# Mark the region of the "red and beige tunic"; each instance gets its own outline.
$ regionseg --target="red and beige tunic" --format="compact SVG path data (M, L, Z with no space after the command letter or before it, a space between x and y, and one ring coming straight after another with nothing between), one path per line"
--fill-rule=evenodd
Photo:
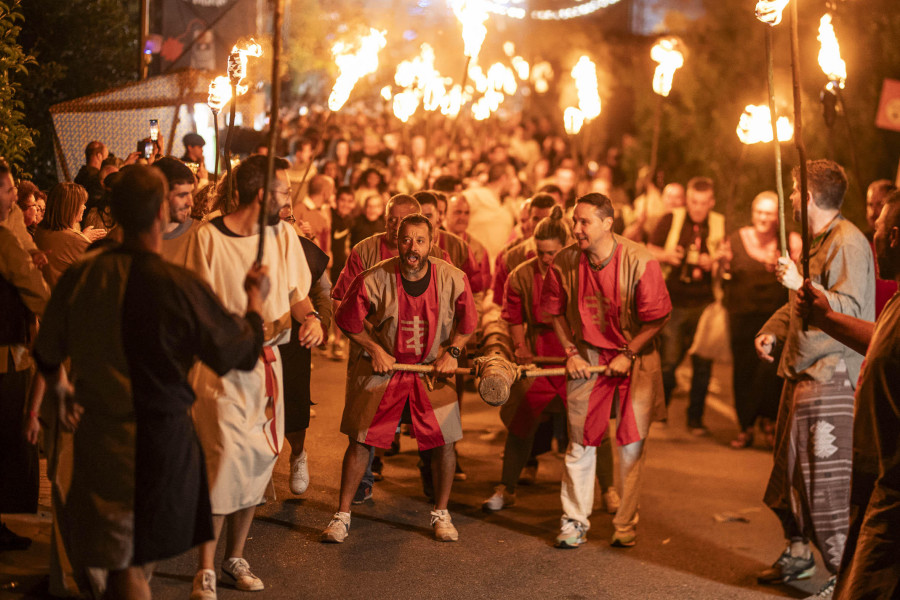
M486 289L482 276L469 243L453 233L443 230L437 230L437 246L446 252L452 265L462 270L468 278L473 293L478 293Z
M282 444L284 425L283 382L280 356L277 346L289 340L291 328L290 311L292 306L306 297L311 284L311 273L297 235L287 223L281 222L273 227L266 227L264 263L268 268L271 289L263 305L262 315L265 341L262 353L253 371L231 370L222 377L203 364L196 365L189 379L198 399L193 406L194 423L204 452L209 480L213 514L227 514L259 504L264 494ZM239 236L229 231L221 217L201 225L189 239L186 255L186 266L209 284L227 309L234 312L243 310L248 299L242 285L247 271L256 259L258 235Z
M335 315L335 323L348 334L361 333L369 322L372 339L402 364L431 364L448 347L455 332L470 334L476 327L476 311L468 280L462 272L443 260L430 258L431 279L425 293L414 297L406 292L402 284L398 257L380 263L354 280ZM437 379L432 391L427 389L421 374L395 371L384 375L375 374L371 360L366 355L353 362L348 375L346 400L340 431L360 443L385 448L390 447L405 404L409 402L413 428L419 449L425 450L454 442L462 437L460 415L453 378Z
M467 232L463 232L459 237L468 244L472 252L478 271L481 281L478 286L470 280L474 293L478 293L478 288L481 291L486 291L491 287L492 279L490 258L486 248L481 242L473 237Z
M607 364L619 354L618 349L631 340L644 323L667 317L672 307L659 264L645 247L615 235L617 245L607 264L596 271L576 244L565 248L556 256L552 270L548 272L542 291L541 307L548 315L564 315L572 331L581 356L593 365ZM587 380L573 379L567 383L569 439L585 446L598 446L608 425L614 399L618 394L617 441L621 446L638 441L646 436L663 399L659 354L652 343L635 360L631 376L618 378L596 375Z
M515 268L507 279L502 307L501 318L511 325L524 325L527 343L534 356L565 356L565 352L553 329L540 309L541 293L544 281L537 258L532 258ZM516 382L510 391L510 397L500 410L501 418L511 433L522 438L528 438L533 434L540 421L540 416L557 397L565 404L566 398L566 376L551 377L524 378Z
M509 247L505 251L498 255L495 265L493 284L492 286L494 303L500 305L502 302L505 284L508 277L512 270L530 258L537 256L536 245L534 238L530 237L516 245Z
M359 274L384 260L397 256L399 251L395 248L391 249L386 242L386 233L381 232L365 239L355 245L352 249L345 265L332 289L332 298L341 301L354 280ZM452 261L447 253L436 245L433 245L429 256L442 259L452 264Z

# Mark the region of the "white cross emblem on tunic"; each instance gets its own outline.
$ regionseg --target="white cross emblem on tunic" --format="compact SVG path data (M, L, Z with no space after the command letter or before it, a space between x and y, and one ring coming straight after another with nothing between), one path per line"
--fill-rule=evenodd
M401 320L400 327L401 332L408 333L411 335L406 339L404 347L408 350L411 350L414 354L421 355L424 349L424 338L426 330L425 323L419 316L415 316L412 320Z
M605 316L609 302L608 302L607 298L599 294L585 298L585 306L587 307L590 314L590 319L602 332L606 327Z

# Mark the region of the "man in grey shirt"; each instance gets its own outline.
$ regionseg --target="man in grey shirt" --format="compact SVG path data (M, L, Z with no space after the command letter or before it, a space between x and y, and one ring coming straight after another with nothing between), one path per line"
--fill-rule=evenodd
M816 564L809 547L810 541L818 548L831 576L822 591L829 596L844 548L849 520L849 502L854 404L853 392L864 357L813 326L806 331L793 309L802 280L796 264L787 258L780 258L777 273L780 282L791 290L789 302L773 314L756 337L755 344L760 358L771 362L775 343L784 343L778 374L785 379L778 416L774 465L763 500L781 520L789 546L773 565L759 575L759 583L784 583L812 576ZM809 191L807 199L810 241L810 278L814 286L824 292L833 311L871 321L874 317L874 268L870 246L862 233L840 213L848 181L840 165L828 160L808 161ZM800 220L801 195L798 189L798 173L795 168L791 200L795 220Z

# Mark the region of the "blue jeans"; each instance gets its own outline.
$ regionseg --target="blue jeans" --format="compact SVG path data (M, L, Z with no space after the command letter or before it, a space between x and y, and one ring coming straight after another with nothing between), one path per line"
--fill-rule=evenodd
M675 371L692 344L700 317L706 305L683 307L673 307L670 319L660 334L660 351L665 400L667 407L670 402L672 392L676 386ZM712 360L692 356L692 377L687 415L689 425L701 424L702 420L707 392L712 370Z

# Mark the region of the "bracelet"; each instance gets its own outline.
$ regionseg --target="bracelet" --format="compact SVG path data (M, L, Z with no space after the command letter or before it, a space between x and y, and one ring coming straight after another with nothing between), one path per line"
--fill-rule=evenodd
M618 350L619 353L624 355L630 359L632 363L636 360L636 355L634 351L626 344L621 347Z
M34 410L30 410L29 413L29 417L32 418L38 418L39 416L38 412Z
M322 317L318 311L313 310L313 311L308 312L305 316L305 320L312 316L313 317L317 319L321 322L322 321Z
M567 359L579 354L579 352L576 346L574 345L573 345L566 349L565 354L565 355Z

